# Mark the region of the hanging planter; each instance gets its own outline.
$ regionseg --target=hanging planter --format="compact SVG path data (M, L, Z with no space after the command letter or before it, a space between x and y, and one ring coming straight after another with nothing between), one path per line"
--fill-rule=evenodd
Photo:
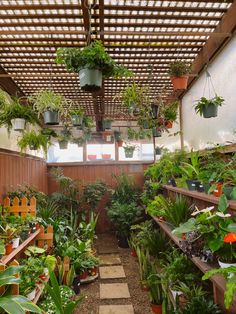
M108 131L109 132L103 132L102 134L102 138L107 142L112 142L112 133Z
M58 125L59 123L59 112L54 110L55 111L48 110L44 112L43 113L44 123L47 125Z
M201 98L197 103L195 106L195 111L205 118L212 118L217 117L218 113L218 107L223 105L224 100L221 96L217 96L217 94L214 98L208 99L205 97L201 97Z
M165 122L165 124L166 128L169 129L173 128L173 121L169 121L171 120Z
M157 128L153 128L152 131L153 137L161 137L162 135L161 129Z
M68 147L68 141L64 140L62 140L58 142L59 144L59 148L62 149L67 149Z
M187 89L188 79L189 76L187 75L189 74L191 70L189 64L187 64L183 61L179 60L175 60L177 61L171 63L170 66L169 73L173 87L174 90L183 90Z
M82 126L83 124L84 111L81 109L73 109L75 110L71 110L70 109L69 114L71 118L71 121L73 126Z
M161 147L156 147L155 150L155 154L157 155L161 155L162 150Z
M127 146L123 147L124 149L125 154L125 158L133 158L133 155L135 150L135 146Z
M56 62L59 64L64 64L67 70L71 72L79 73L80 85L82 90L90 92L95 91L100 89L102 85L102 79L110 77L118 77L129 76L133 73L121 65L116 64L116 63L109 55L106 51L101 41L96 40L88 46L81 49L79 48L58 48Z
M154 104L151 104L151 116L153 119L157 119L159 112L159 106Z
M23 131L25 128L25 119L19 118L15 118L17 119L12 119L11 121L12 127L14 131Z
M102 121L103 127L104 128L102 129L107 130L105 129L110 130L112 126L112 120L104 120Z

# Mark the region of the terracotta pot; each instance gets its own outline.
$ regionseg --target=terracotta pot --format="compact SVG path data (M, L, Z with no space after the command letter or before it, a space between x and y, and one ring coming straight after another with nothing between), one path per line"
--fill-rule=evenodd
M96 276L98 272L98 267L96 266L90 269L89 270L89 274L92 276Z
M82 280L87 278L88 276L88 271L83 271L85 272L81 272L80 275L80 279L82 279Z
M13 244L11 243L7 243L5 246L5 254L8 255L13 251Z
M91 160L96 160L97 156L98 155L88 155L88 159Z
M171 129L173 126L173 121L167 121L166 120L165 125L167 129Z
M102 154L102 159L108 160L111 159L111 154Z
M118 147L122 147L123 145L123 141L117 141L117 143Z
M217 197L220 197L222 194L223 183L219 182L221 183L214 183L212 184L216 185L216 189L213 191L213 195Z
M162 305L152 304L151 303L151 308L153 313L158 314L162 314Z
M187 89L188 77L189 76L182 76L178 77L171 77L171 81L173 85L173 89L176 90L183 90Z

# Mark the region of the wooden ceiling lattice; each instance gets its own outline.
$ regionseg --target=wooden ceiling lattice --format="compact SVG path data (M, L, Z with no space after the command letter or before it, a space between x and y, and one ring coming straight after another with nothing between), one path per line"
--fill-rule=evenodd
M210 37L214 37L215 42L231 35L216 29L223 17L235 1L231 0L191 1L120 0L21 0L0 0L0 67L0 85L10 93L22 96L28 96L44 88L50 87L54 90L74 100L76 106L84 107L89 115L106 115L115 119L127 119L127 111L118 100L113 98L126 86L134 80L139 83L150 87L150 97L156 99L165 86L165 95L171 94L172 90L170 80L167 74L169 62L179 59L185 60L191 63L195 60ZM55 64L55 56L57 47L85 47L89 35L93 38L102 40L109 54L118 62L126 66L136 74L133 79L106 79L100 95L94 95L81 91L79 85L78 75L66 72L64 66ZM92 35L87 33L91 27ZM87 10L90 3L91 11Z

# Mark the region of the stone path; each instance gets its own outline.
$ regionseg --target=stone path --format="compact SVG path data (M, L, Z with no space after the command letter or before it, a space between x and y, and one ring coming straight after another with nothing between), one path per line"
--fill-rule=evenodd
M124 299L129 300L130 298L130 294L126 278L125 272L118 254L114 254L118 252L117 248L117 244L109 241L107 241L105 246L103 240L100 246L98 242L98 249L100 262L99 273L101 281L99 286L100 294L100 301L105 300L116 301L114 305L99 305L99 314L134 314L134 310L130 300L130 304L122 305L124 304L118 304L120 299ZM112 279L115 280L119 279L123 282L112 282Z

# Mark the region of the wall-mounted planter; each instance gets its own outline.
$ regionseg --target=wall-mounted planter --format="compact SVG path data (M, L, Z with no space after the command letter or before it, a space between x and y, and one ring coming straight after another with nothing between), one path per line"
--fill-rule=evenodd
M71 118L73 126L82 126L83 122L83 116L76 115L72 115Z
M60 141L58 142L59 144L59 148L62 149L67 149L68 147L68 141Z
M175 77L171 77L171 80L173 87L174 90L185 90L187 89L188 79L189 76L184 75L184 76Z
M92 92L100 89L102 85L102 72L96 69L90 69L84 68L79 71L80 86L82 90Z
M19 118L15 118L17 119L12 119L11 122L13 130L18 131L23 131L25 128L25 119Z
M203 117L206 118L212 118L217 117L218 111L218 107L213 104L209 104L208 106L203 107L202 114L203 112Z
M58 125L59 123L59 115L58 111L53 111L47 110L49 111L45 111L43 114L44 119L44 123L47 125Z

